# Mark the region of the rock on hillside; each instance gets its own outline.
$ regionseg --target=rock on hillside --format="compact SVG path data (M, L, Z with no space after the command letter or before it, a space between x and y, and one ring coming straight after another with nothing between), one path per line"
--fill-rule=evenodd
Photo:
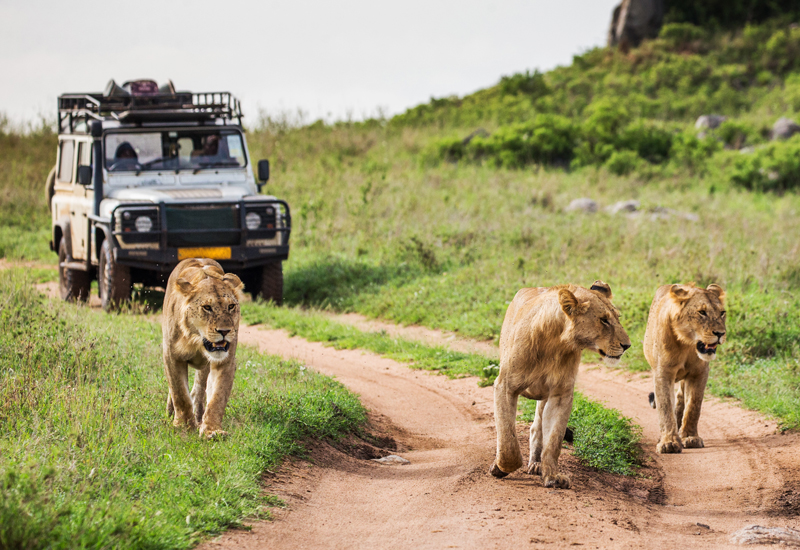
M639 45L643 39L657 37L662 25L665 11L665 0L623 0L614 10L608 36L608 46L614 46L619 45L625 47L631 47Z
M794 121L784 117L777 120L773 126L772 139L787 139L800 131L800 126Z

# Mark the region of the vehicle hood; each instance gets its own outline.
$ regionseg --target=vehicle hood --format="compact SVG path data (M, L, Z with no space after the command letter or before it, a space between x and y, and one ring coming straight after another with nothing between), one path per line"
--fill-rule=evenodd
M176 187L146 187L115 189L109 189L106 198L115 199L121 202L145 202L164 203L194 201L237 201L250 194L251 190L246 186L237 186L201 187L190 187L186 186Z

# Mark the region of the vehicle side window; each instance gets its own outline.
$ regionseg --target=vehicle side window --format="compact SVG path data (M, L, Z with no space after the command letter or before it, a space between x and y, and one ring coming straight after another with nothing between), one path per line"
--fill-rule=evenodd
M74 140L65 140L61 142L60 161L58 172L58 181L65 182L72 182L74 155Z
M81 166L82 165L91 166L92 162L92 144L87 142L80 142L78 145L78 165Z

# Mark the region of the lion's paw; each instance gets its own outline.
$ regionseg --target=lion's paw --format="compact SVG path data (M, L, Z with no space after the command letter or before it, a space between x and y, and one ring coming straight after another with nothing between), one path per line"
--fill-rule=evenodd
M704 443L702 439L698 436L691 436L680 439L684 448L704 448Z
M570 488L570 479L567 475L559 474L555 474L557 475L545 476L544 481L544 486L549 488L568 489Z
M667 437L663 437L658 443L656 448L658 453L666 454L677 453L681 453L683 448L682 444L680 440L677 436L671 436Z
M191 430L197 430L198 426L197 421L191 416L187 418L174 418L172 422L174 427L181 428L185 428Z
M493 476L499 479L501 479L505 477L510 474L503 471L498 467L496 463L493 463L492 467L490 469L489 473Z
M216 429L211 429L205 426L201 426L199 432L200 436L208 440L217 440L226 438L228 436L228 432L218 428Z
M534 462L529 464L526 470L527 474L541 476L542 472L541 462Z

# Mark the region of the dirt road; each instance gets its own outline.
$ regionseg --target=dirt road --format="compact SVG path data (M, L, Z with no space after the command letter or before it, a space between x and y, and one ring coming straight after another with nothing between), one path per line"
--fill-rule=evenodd
M406 368L396 362L356 350L335 350L274 330L242 326L239 339L266 352L300 360L313 369L335 377L359 395L370 412L374 433L385 440L380 449L355 438L335 448L323 443L313 448L311 462L295 461L267 480L268 491L282 495L289 507L275 510L275 521L254 523L252 531L230 531L202 548L290 549L311 548L486 548L586 546L596 548L734 548L729 535L748 525L800 528L800 438L797 434L779 435L774 422L715 398L706 398L699 428L707 446L674 455L656 455L653 451L658 435L657 415L646 402L652 383L649 375L634 374L593 365L582 365L577 387L587 395L613 406L642 426L648 464L638 479L593 472L565 452L560 462L573 479L570 491L544 489L540 478L517 472L500 481L488 475L495 444L492 411L492 388L479 388L474 378L456 380ZM391 334L450 346L458 350L495 353L494 346L419 327L400 327L347 314L336 318L365 330L385 330ZM367 459L392 453L411 461L406 465L383 465ZM518 428L523 454L527 453L527 425ZM40 286L52 295L56 290L52 284Z
M652 452L657 438L657 417L646 401L651 379L587 364L581 370L578 386L584 393L616 407L643 427L650 466L644 470L645 478L630 478L598 473L584 467L566 451L561 462L572 477L573 489L562 491L543 488L540 478L518 472L500 481L486 474L495 452L491 388L479 388L473 379L452 380L407 368L391 360L358 351L336 350L273 330L243 326L240 341L260 346L263 351L299 360L322 373L332 375L361 396L378 431L395 439L396 453L409 460L409 465L382 465L364 458L370 456L354 441L338 450L321 443L312 454L314 464L300 461L286 467L268 482L269 490L285 497L289 508L276 511L275 521L255 523L251 532L234 531L206 544L205 548L487 548L583 546L601 548L733 547L729 534L747 525L800 526L800 441L796 435L777 435L775 422L715 399L705 400L700 432L708 446L676 455L656 455ZM411 328L408 335L436 339L435 330ZM520 443L527 452L526 428L520 425ZM453 340L452 336L440 335L442 344ZM353 316L348 322L369 323ZM397 334L407 329L394 327Z

